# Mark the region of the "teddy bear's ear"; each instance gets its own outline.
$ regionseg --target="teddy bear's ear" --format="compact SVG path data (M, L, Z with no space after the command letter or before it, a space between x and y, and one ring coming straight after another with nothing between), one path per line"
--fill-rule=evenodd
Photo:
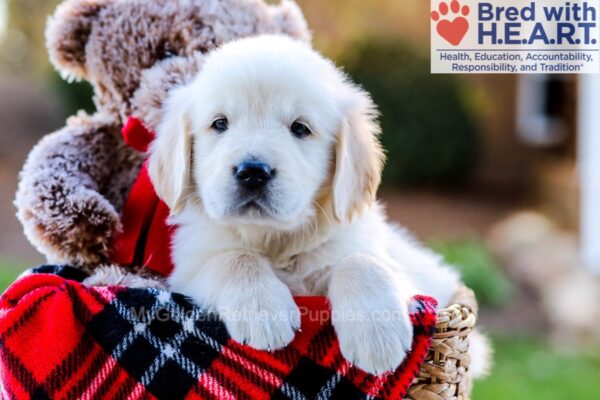
M278 5L271 6L270 11L275 19L276 22L281 31L297 39L307 42L311 42L312 36L304 15L299 6L293 0L282 0L280 4Z
M46 30L46 44L52 64L66 79L80 79L86 77L86 53L85 48L92 29L93 22L102 8L114 0L67 0L58 6L53 16L49 18Z

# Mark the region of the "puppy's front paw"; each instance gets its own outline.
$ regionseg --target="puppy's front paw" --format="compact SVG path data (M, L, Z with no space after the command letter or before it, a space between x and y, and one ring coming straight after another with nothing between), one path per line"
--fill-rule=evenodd
M346 359L357 367L371 374L378 375L385 372L395 370L402 363L411 347L413 335L413 328L408 313L407 305L398 303L395 307L386 307L380 310L375 307L366 306L358 307L345 307L337 310L334 324L338 337L342 354Z
M229 333L234 340L260 350L273 350L285 347L294 339L295 333L300 327L300 313L288 288L280 281L275 279L256 288L248 288L230 298L219 310L219 314L226 326Z

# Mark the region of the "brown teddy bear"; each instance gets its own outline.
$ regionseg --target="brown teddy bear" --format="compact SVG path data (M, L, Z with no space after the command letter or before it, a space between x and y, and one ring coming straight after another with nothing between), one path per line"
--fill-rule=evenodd
M18 216L30 241L51 262L71 265L90 270L97 266L109 264L112 242L121 228L120 215L129 192L143 162L144 154L128 147L122 138L121 127L131 114L143 121L150 130L155 128L160 118L161 103L169 90L185 82L200 69L204 55L221 44L237 38L265 33L284 33L303 40L311 40L303 15L296 4L289 0L283 0L279 5L268 5L262 0L66 0L58 7L47 28L47 46L53 64L66 79L85 79L93 85L95 92L94 100L98 111L91 116L81 112L68 120L66 127L43 138L30 154L23 169L15 202Z

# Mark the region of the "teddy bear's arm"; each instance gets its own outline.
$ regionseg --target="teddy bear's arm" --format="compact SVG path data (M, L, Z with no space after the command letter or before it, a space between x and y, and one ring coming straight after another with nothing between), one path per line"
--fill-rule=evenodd
M69 120L66 127L43 138L31 152L22 171L15 203L18 217L24 226L25 233L34 246L52 262L67 263L82 267L108 262L111 239L120 227L119 212L139 168L141 156L128 149L121 139L118 125L110 119L99 115L90 116L82 114Z

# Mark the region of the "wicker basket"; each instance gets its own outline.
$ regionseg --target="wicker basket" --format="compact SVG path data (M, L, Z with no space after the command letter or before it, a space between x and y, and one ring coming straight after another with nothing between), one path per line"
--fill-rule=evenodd
M457 292L450 307L438 311L436 331L433 337L431 348L424 363L409 390L405 400L469 400L472 388L472 382L469 370L470 361L469 350L469 335L475 326L477 311L477 303L473 291L465 287L461 287Z

